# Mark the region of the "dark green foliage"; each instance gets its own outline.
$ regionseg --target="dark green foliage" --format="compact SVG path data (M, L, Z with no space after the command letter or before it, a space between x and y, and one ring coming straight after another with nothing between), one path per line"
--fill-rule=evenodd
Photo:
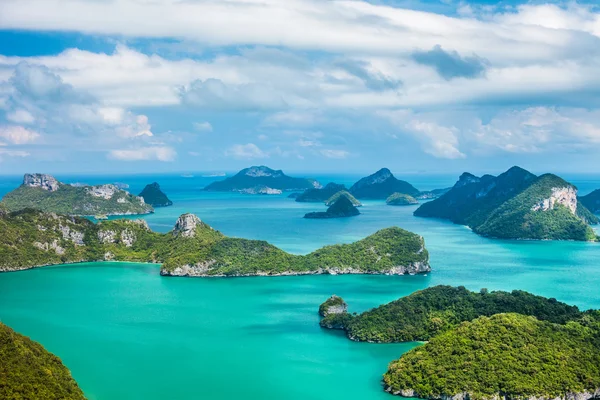
M415 390L403 394L425 398L437 398L467 393L469 398L474 400L495 398L505 396L512 399L543 398L563 398L566 393L593 392L600 388L600 348L597 343L598 331L576 322L561 325L518 314L499 314L491 317L482 317L454 328L433 338L430 342L405 354L398 360L391 363L384 379L386 390L399 394L404 390Z
M329 198L325 201L325 205L329 207L330 206L334 204L341 196L347 197L355 207L359 207L363 204L348 192L349 191L343 190L336 193Z
M428 255L420 236L397 228L384 229L356 243L345 245L328 246L306 256L298 256L287 253L264 241L229 238L198 220L194 237L187 237L175 231L164 234L152 232L143 221L125 220L103 221L95 224L86 219L47 214L34 210L25 210L0 217L0 271L25 269L38 266L87 261L112 260L162 263L161 273L168 274L183 266L205 265L206 269L199 275L221 276L265 274L321 273L331 270L337 273L352 269L354 273L365 272L384 272L391 267L400 266L409 267L416 263L427 265Z
M335 313L329 314L321 319L319 324L322 328L331 329L337 329L342 330L351 323L354 316L346 312L342 313Z
M419 195L419 191L408 182L396 179L391 172L387 168L383 168L375 173L356 182L349 190L351 194L360 199L364 198L369 199L386 199L395 192L404 193L413 196Z
M68 370L62 363L60 359L46 350L39 344L15 332L4 324L0 323L0 399L24 400L35 399L54 400L65 400L86 399Z
M418 201L413 197L409 195L401 193L394 193L386 199L386 203L389 205L401 206L408 205L413 205L418 204Z
M312 188L308 189L295 198L297 202L323 202L327 201L330 197L334 195L338 192L347 190L343 184L328 183L325 187L321 188Z
M158 207L171 206L173 203L166 195L160 188L160 185L156 182L147 185L138 196L144 199L145 203L149 204L154 207Z
M51 192L38 187L31 187L23 185L5 195L1 202L9 211L17 211L29 208L34 208L46 212L52 212L67 215L91 216L95 215L144 214L153 212L152 206L143 203L136 197L121 189L109 199L94 196L88 193L88 186L76 187L61 183L59 189Z
M338 218L356 216L360 214L360 211L354 206L349 198L345 196L339 196L337 200L324 212L315 212L307 213L303 218L315 219L334 218Z
M600 189L598 189L585 196L579 198L580 203L582 204L593 213L600 213Z
M437 199L422 205L414 212L415 216L446 218L456 223L468 225L477 233L495 238L516 239L587 240L595 240L596 236L587 224L599 221L581 204L577 204L575 214L559 202L547 209L541 206L544 201L552 197L554 188L576 191L575 187L554 175L548 174L538 177L518 167L514 167L497 177L487 176L479 178L469 174L463 174L452 190Z
M221 181L214 182L206 186L204 190L211 191L241 191L244 189L259 187L266 187L285 191L309 189L315 187L315 181L309 179L289 177L280 170L274 170L264 166L254 166L242 170L234 176Z
M361 314L354 318L346 327L348 335L353 340L377 342L392 342L425 341L440 333L453 328L462 322L469 321L481 316L489 316L500 313L514 312L534 316L540 319L562 324L579 318L583 315L577 307L568 305L555 300L533 295L522 291L504 292L500 291L490 292L483 290L478 293L472 292L463 287L435 286L415 293Z

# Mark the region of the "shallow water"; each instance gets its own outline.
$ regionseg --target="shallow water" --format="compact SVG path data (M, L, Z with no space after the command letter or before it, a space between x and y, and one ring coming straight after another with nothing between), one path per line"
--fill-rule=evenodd
M412 217L415 207L392 207L376 201L366 201L359 217L334 220L303 220L302 215L325 207L315 203L297 203L285 196L252 196L200 192L206 179L187 179L170 176L158 180L176 205L144 217L154 230L169 231L180 213L193 211L212 226L231 236L264 239L294 253L307 253L323 245L358 240L384 227L395 225L424 235L434 270L426 276L389 277L385 276L321 276L215 279L161 278L155 265L120 263L97 263L52 267L0 275L0 320L36 340L61 357L90 399L180 399L197 398L220 399L242 398L255 399L379 399L392 398L381 390L380 379L388 364L415 344L382 345L350 342L339 333L319 329L317 306L333 292L348 301L351 311L362 311L435 284L463 285L471 289L521 289L587 308L600 308L600 247L599 243L502 241L486 239L475 235L467 228L442 221ZM87 177L87 183L122 181L130 183L135 194L149 178ZM422 190L444 185L444 178L437 179L414 184ZM586 179L589 188L600 187L600 180Z

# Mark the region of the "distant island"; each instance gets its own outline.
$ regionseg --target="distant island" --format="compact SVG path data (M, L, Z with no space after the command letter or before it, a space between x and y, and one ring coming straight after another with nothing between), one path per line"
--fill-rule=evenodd
M330 206L332 205L342 196L346 197L355 207L361 207L362 203L353 196L347 191L343 190L336 193L326 200L325 203L326 206Z
M332 183L328 183L325 187L321 188L311 188L307 189L302 193L296 197L296 202L324 202L326 201L338 192L346 190L345 186L341 184Z
M58 357L48 352L44 347L28 338L15 332L9 327L0 322L0 399L54 399L85 400L85 396L71 375L70 371L64 366Z
M380 199L385 200L391 195L397 192L415 196L419 195L420 191L413 186L408 182L396 179L389 169L383 168L375 173L356 182L349 190L352 195L359 199Z
M291 255L264 241L230 238L215 230L192 214L184 214L180 216L171 232L164 234L152 232L144 220L116 220L102 221L96 224L85 218L64 216L28 209L7 214L4 210L0 215L0 271L14 271L49 265L93 261L123 261L161 263L161 274L167 276L188 276L209 277L295 275L314 274L382 274L397 275L430 272L429 257L422 236L394 227L381 230L362 240L351 244L327 246L305 256Z
M317 181L310 179L289 177L280 170L274 170L265 166L255 166L241 170L235 175L224 180L214 182L205 187L204 190L209 191L234 192L242 192L250 194L270 194L269 190L277 191L272 194L278 194L282 191L298 191L313 188L320 188L321 186Z
M356 206L355 207L348 197L341 195L337 199L326 211L322 212L313 212L305 214L304 218L313 219L340 218L355 216L359 215L361 213Z
M409 195L401 193L394 193L386 199L386 204L396 206L414 205L420 203L415 198Z
M153 207L162 207L171 206L173 203L166 195L161 189L159 183L155 182L146 186L139 195L139 197L143 198L146 204L149 204Z
M444 218L459 224L468 225L475 232L484 236L507 239L571 240L588 241L596 241L597 237L589 225L598 223L598 219L577 198L577 188L556 175L546 174L539 177L519 167L514 167L497 177L489 175L478 177L468 173L463 174L452 189L440 197L422 205L414 212L414 216Z
M598 189L585 196L579 197L579 202L587 208L593 213L600 213L600 189Z
M145 203L144 199L133 195L111 184L92 186L74 186L60 182L50 175L42 174L26 174L21 186L5 195L1 203L8 211L17 211L29 208L34 208L42 211L68 215L84 216L105 215L124 215L147 214L154 211L152 206Z

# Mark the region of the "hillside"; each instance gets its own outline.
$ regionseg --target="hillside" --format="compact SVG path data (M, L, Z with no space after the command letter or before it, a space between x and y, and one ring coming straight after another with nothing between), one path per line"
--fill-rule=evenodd
M362 203L353 196L347 191L343 190L336 193L326 200L325 203L326 206L330 206L334 204L338 199L339 197L343 196L348 198L352 204L356 207L361 207Z
M418 195L420 192L409 183L395 178L388 168L383 168L375 173L356 182L349 190L352 195L359 199L380 199L384 200L394 193L398 192L414 196Z
M395 193L391 195L386 199L386 205L400 206L413 205L418 204L418 201L413 197L409 195L401 193Z
M600 393L600 332L577 323L573 323L563 326L544 321L540 321L533 317L516 314L500 314L490 317L483 317L462 324L454 329L433 338L425 346L418 347L401 356L399 360L392 362L384 376L385 391L398 395L431 399L448 398L467 398L475 400L489 400L502 398L519 399L596 398Z
M95 186L73 186L58 181L50 175L38 174L25 174L22 185L4 196L2 203L7 210L14 211L33 208L46 212L52 212L67 215L89 216L98 215L122 215L147 214L154 211L152 206L145 203L143 199L133 195L111 184Z
M306 190L301 194L296 197L296 202L324 202L340 191L346 191L345 185L333 183L328 183L325 187L321 188L311 188Z
M579 198L580 203L582 204L593 213L600 213L600 189L598 189L585 196Z
M161 263L161 274L177 276L217 276L284 275L334 273L359 273L400 274L426 272L430 270L428 253L420 236L397 228L384 229L358 242L351 244L325 247L305 256L298 256L287 253L264 241L230 238L215 230L190 213L179 217L172 231L164 234L152 232L143 220L121 220L103 221L95 224L85 218L71 217L43 213L35 210L26 210L0 216L0 271L12 271L47 265L88 261L112 260Z
M71 375L70 371L64 366L59 358L45 350L44 347L26 337L15 332L9 327L0 322L0 399L34 399L57 400L72 400L85 399L83 393Z
M232 191L239 192L244 191L250 194L256 187L285 191L295 191L313 188L320 188L320 184L314 180L302 178L296 178L285 175L282 170L274 170L264 166L254 166L242 170L233 176L221 181L214 182L205 187L204 190L209 191L223 191L227 192Z
M415 212L415 216L426 217L445 218L459 224L467 225L480 234L496 238L515 239L589 240L595 240L595 236L588 224L597 223L598 219L589 212L577 199L577 188L555 175L548 174L538 177L519 167L514 167L497 177L486 175L480 178L467 173L463 174L452 189L437 199L421 205Z

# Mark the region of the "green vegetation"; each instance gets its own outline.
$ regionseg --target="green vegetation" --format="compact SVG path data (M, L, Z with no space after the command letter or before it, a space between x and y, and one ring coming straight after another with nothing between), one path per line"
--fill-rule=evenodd
M413 205L418 204L418 201L413 197L409 195L401 193L395 193L391 195L386 199L386 204L391 205L398 206Z
M363 204L353 196L349 192L345 190L341 190L334 194L329 198L325 201L325 205L329 207L330 206L334 204L341 196L347 197L355 207L359 207Z
M413 273L429 271L428 255L421 237L398 228L384 229L358 242L345 245L328 246L305 256L298 256L287 253L264 241L229 238L205 224L191 214L184 214L179 218L173 231L163 234L152 232L144 222L139 220L123 220L103 221L95 224L83 218L46 214L33 209L0 216L0 271L20 270L39 266L77 262L106 260L162 263L161 271L162 275L193 276L220 276L328 273Z
M497 177L487 175L480 178L464 173L453 189L437 199L422 205L414 212L415 216L446 218L456 223L468 225L478 234L491 237L509 239L579 240L583 241L596 240L596 236L588 224L598 223L598 219L576 200L576 188L555 175L548 174L538 177L518 167L514 167Z
M310 179L289 177L280 170L274 170L264 166L254 166L242 170L234 176L221 181L214 182L206 186L204 190L211 191L241 191L258 187L266 187L286 191L292 191L303 190L318 187L318 182Z
M333 295L319 306L319 315L324 317L331 314L341 313L347 311L347 305L341 297Z
M352 195L360 199L364 198L369 199L386 199L395 192L404 193L413 196L417 195L421 192L406 181L399 180L393 176L389 169L383 168L375 173L356 182L349 190Z
M339 218L355 216L360 215L360 211L354 206L349 198L345 196L339 196L337 200L324 212L315 212L307 213L303 218L314 219Z
M525 399L534 397L547 399L564 398L567 394L584 393L593 393L600 389L600 331L576 322L561 325L518 314L500 314L490 317L482 317L470 322L466 322L451 330L432 338L430 342L405 354L398 360L391 363L384 377L384 383L387 391L409 397L434 398L466 394L473 400L500 398Z
M145 214L153 212L152 206L146 204L136 196L134 196L123 190L119 189L113 185L91 186L73 186L59 182L56 190L49 190L42 187L31 186L24 183L23 185L5 195L2 201L3 206L9 211L17 211L29 208L34 208L46 212L51 212L68 215L90 216L103 214L108 215L141 214Z
M161 207L170 206L174 203L170 200L169 200L165 193L160 189L160 185L156 182L152 183L145 186L145 187L138 196L144 199L145 203L149 204L154 207Z
M15 332L4 324L0 323L0 399L28 399L67 400L86 399L68 370L62 363L60 359L46 350L39 344Z
M582 204L593 213L600 213L600 189L598 189L585 196L579 198L580 203Z
M472 292L463 287L437 286L417 292L351 318L345 327L349 338L357 341L384 342L426 341L438 334L452 329L462 322L469 321L481 316L489 316L500 313L514 312L534 316L539 319L562 324L582 317L580 310L576 307L521 291L505 292L500 291L490 292L483 290L478 293Z
M334 195L338 192L346 190L344 185L332 183L328 183L325 187L321 188L311 188L304 191L304 192L295 198L297 202L324 202Z

